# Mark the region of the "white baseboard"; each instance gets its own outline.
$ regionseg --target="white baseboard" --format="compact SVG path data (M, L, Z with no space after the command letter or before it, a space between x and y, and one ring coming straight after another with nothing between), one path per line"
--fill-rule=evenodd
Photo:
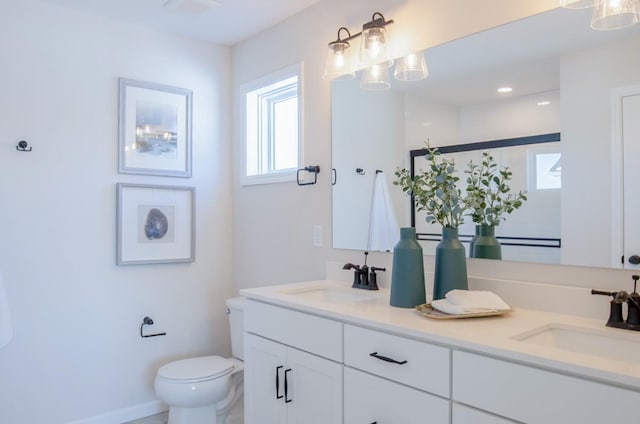
M161 401L158 400L150 402L114 411L101 415L70 422L67 424L119 424L164 412L168 410L168 406Z

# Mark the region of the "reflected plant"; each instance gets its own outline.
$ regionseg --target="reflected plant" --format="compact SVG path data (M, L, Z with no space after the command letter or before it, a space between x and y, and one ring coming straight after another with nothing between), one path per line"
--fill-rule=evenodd
M479 225L498 226L501 220L507 219L503 216L521 207L527 199L526 191L522 190L517 193L512 193L508 183L512 178L512 173L508 167L500 168L491 154L483 151L481 163L477 164L470 161L465 171L467 175L466 204L470 211L473 222Z
M463 222L463 217L466 207L461 191L457 186L459 179L455 174L455 160L439 158L440 153L437 148L430 148L427 142L427 152L424 156L428 163L428 168L412 178L408 170L399 168L394 172L397 179L393 183L401 188L404 192L413 196L417 211L427 211L426 222L431 223L440 223L443 227L458 228Z

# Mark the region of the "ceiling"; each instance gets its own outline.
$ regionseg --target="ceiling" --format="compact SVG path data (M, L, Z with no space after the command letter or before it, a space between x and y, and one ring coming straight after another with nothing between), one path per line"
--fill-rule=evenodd
M222 45L233 45L280 22L319 1L320 0L38 0L47 3L54 4L84 12L125 21L166 31L205 40Z

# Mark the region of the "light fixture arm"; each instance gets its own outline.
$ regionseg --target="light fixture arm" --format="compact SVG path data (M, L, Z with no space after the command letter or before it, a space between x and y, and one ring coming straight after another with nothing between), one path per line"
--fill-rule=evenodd
M363 31L354 34L351 34L349 30L345 27L340 27L338 31L337 39L334 41L328 44L331 45L338 43L342 43L351 41L356 38L362 35L364 30L375 27L382 28L386 26L394 23L394 20L386 20L384 16L379 12L374 12L371 21L364 24L363 27ZM340 38L340 34L343 30L347 32L347 38Z

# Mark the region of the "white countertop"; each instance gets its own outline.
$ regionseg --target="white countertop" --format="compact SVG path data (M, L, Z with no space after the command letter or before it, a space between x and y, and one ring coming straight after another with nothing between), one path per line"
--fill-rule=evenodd
M519 362L613 384L640 391L640 357L631 362L588 355L557 348L538 345L513 339L517 335L550 324L560 324L622 337L640 343L640 332L605 327L605 322L574 316L519 308L510 313L494 317L442 320L428 318L411 308L400 308L389 306L389 290L370 291L350 288L350 283L330 280L321 280L240 290L240 294L251 299L285 307L341 321L345 323L373 328L430 342ZM320 295L306 295L313 289L327 289L341 296L327 301ZM612 345L610 349L615 350L618 346Z

